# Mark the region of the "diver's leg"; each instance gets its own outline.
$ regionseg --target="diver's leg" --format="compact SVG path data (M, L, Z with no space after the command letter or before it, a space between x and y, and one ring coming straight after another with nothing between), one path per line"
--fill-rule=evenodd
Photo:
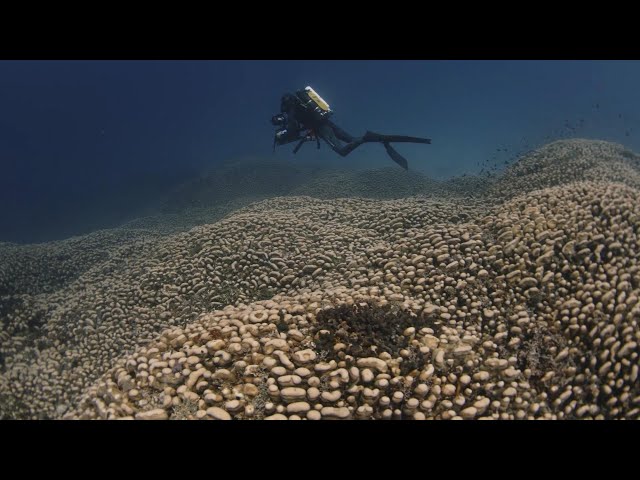
M399 154L396 150L392 148L389 142L393 141L419 143L431 143L430 139L414 137L379 135L368 131L363 137L357 138L352 137L343 131L341 131L351 138L350 142L344 145L340 145L338 141L338 133L334 124L331 125L325 125L319 129L318 135L337 153L342 156L346 156L359 146L365 143L372 143L370 142L382 143L391 159L404 169L408 171L408 163L406 159Z
M342 146L337 146L328 142L327 142L334 151L340 155L344 157L350 153L356 148L366 142L361 139L357 139L352 142ZM401 155L387 142L376 142L379 143L383 143L386 150L391 159L404 169L408 171L408 163L406 159Z
M345 142L351 142L355 140L355 137L351 135L332 122L328 120L328 124L332 129L336 137L341 140Z
M321 138L329 145L332 150L342 156L346 156L359 146L365 142L361 139L356 139L345 145L341 145L339 141L333 125L326 124L319 128L317 135Z

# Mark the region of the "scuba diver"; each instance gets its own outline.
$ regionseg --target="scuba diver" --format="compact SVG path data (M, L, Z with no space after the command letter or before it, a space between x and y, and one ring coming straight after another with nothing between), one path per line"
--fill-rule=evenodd
M298 143L292 152L297 153L303 144L314 139L320 149L320 139L325 141L333 151L344 157L364 143L382 143L391 159L403 168L408 171L408 162L389 143L400 142L431 144L431 139L397 135L384 135L368 131L361 137L354 137L336 125L329 119L333 112L328 104L309 85L303 90L299 90L295 94L287 93L282 96L281 101L280 113L272 117L272 125L279 127L275 133L273 150L278 145L284 145L298 140Z

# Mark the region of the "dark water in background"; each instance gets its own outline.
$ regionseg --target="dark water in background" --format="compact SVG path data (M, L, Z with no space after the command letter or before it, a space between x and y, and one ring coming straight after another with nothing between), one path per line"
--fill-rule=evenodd
M410 169L440 179L463 174L478 174L489 165L502 167L515 154L559 138L583 137L618 142L635 151L640 151L640 61L116 61L0 61L0 241L37 242L62 238L120 224L128 219L153 212L168 192L203 169L214 173L222 164L240 158L273 158L271 115L277 111L281 94L310 84L333 106L335 122L356 136L367 130L431 137L433 145L398 145L398 150L408 158ZM394 166L380 145L365 145L343 160L323 145L321 151L307 145L294 157L291 145L280 148L276 158L307 167L314 165L362 169Z

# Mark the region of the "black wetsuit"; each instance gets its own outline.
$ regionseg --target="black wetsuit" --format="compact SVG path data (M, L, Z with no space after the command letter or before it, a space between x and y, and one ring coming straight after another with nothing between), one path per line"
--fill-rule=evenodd
M297 140L301 141L294 151L295 153L308 138L303 133L304 129L310 130L312 134L323 140L337 153L342 156L346 156L362 144L371 142L382 143L390 157L404 169L408 169L408 164L405 158L391 147L390 142L401 142L430 144L432 140L425 138L395 135L382 135L368 131L361 137L354 137L327 118L320 118L313 112L306 109L297 99L294 95L286 94L282 97L281 106L281 112L287 116L287 135L285 143Z

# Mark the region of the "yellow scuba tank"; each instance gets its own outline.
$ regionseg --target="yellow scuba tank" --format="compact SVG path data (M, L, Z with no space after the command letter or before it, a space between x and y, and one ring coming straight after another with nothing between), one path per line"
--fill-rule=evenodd
M307 94L314 102L319 108L326 112L332 112L329 105L312 87L308 86L304 88Z
M314 115L318 120L332 115L333 113L328 104L312 87L308 86L301 90L297 91L296 95L306 110Z

